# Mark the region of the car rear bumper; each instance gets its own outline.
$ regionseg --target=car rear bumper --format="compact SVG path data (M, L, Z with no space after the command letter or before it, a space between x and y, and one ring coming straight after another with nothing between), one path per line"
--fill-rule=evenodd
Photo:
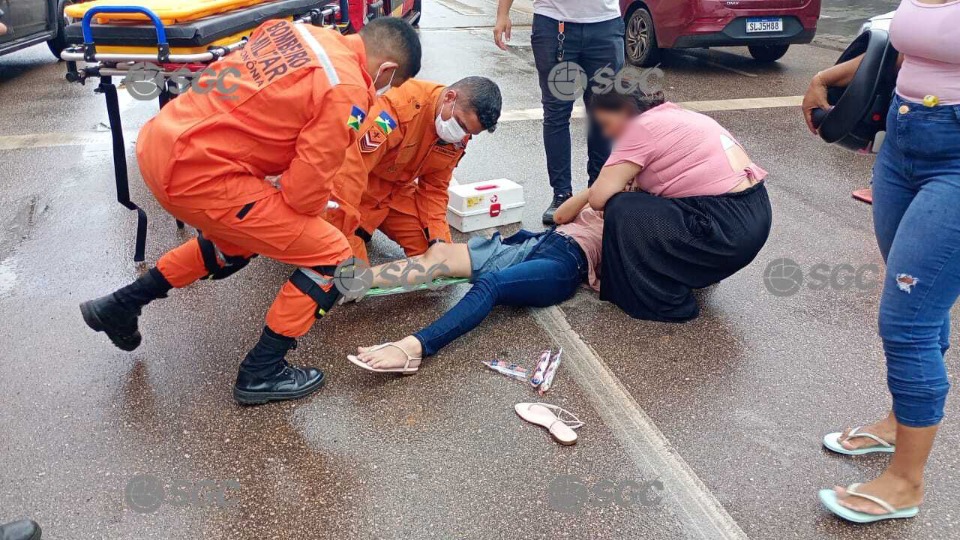
M692 48L726 46L805 44L812 42L816 33L816 28L805 28L798 17L791 16L783 16L783 32L751 33L746 32L746 17L737 17L731 21L719 31L706 25L702 28L692 26L676 39L672 46L674 48Z

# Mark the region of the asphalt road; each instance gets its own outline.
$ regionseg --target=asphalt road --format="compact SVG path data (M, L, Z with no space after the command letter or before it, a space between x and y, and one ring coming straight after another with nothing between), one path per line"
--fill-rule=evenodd
M127 283L144 269L132 262L135 217L116 203L105 109L92 87L65 83L62 66L39 46L0 59L0 321L0 521L31 515L52 539L487 538L756 538L955 538L960 515L957 401L952 399L929 469L927 499L918 519L857 528L824 513L815 496L819 488L869 479L881 472L886 458L839 458L820 449L822 434L873 420L890 406L875 319L879 290L870 279L851 287L841 278L824 290L807 286L791 296L773 295L762 278L768 265L787 256L809 272L815 264L869 269L882 263L874 241L869 207L850 198L851 190L868 184L873 159L824 145L805 130L796 104L810 77L836 58L836 51L817 46L794 47L778 65L759 66L740 49L674 53L663 61L669 98L705 111L728 127L769 175L776 223L767 246L750 267L701 294L703 316L684 326L635 321L586 290L556 309L498 309L479 329L445 349L412 378L378 377L356 370L344 357L356 347L402 337L432 320L462 295L466 287L374 300L336 310L303 339L290 361L320 366L329 376L323 392L299 402L240 409L229 396L237 364L259 333L263 315L290 268L262 259L227 281L200 283L149 306L140 322L145 344L126 354L83 326L76 304ZM513 48L503 53L490 42L493 0L428 0L423 24L424 78L449 82L474 73L493 77L502 85L507 113L497 133L476 138L456 174L461 183L509 177L525 187L524 227L536 229L549 196L538 120L539 97L529 44L529 3L517 2ZM561 346L566 350L556 386L544 399L572 410L586 422L575 447L557 447L543 431L523 423L513 414L514 403L540 399L529 388L488 371L479 362L492 358L531 363L542 349ZM122 95L133 196L151 215L147 261L185 240L138 180L132 138L157 107ZM574 121L576 187L585 186L585 123ZM372 251L380 259L399 257L399 249L378 237ZM860 26L852 17L837 35ZM893 2L875 2L877 14Z

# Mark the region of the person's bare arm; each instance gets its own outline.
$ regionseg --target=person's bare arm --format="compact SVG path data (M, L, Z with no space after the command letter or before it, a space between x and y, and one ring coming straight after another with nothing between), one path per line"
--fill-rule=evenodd
M589 190L584 190L569 198L557 209L554 215L554 222L559 225L572 222L579 214L588 203Z
M863 59L862 55L847 61L833 66L816 74L811 81L801 105L805 120L810 131L816 135L818 129L814 126L812 110L820 108L825 110L830 108L827 93L828 87L846 87L852 80Z
M589 204L594 210L602 211L611 197L623 191L626 187L642 170L641 166L631 162L625 162L614 165L603 166L600 175L589 190Z
M508 43L511 39L512 23L509 16L510 10L513 4L513 0L499 0L498 3L497 13L495 26L493 32L495 44L503 50L508 50Z
M817 128L813 125L812 111L817 108L826 110L831 107L827 95L828 87L847 87L853 79L863 60L863 54L852 59L817 73L811 81L802 103L802 109L808 128L812 133L817 134ZM904 58L902 54L898 56L897 65L898 70L902 65Z

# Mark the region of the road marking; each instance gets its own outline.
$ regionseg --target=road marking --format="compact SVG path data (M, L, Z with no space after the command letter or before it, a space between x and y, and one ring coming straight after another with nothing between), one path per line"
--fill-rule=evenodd
M111 144L111 136L109 131L92 131L90 132L66 132L44 133L4 136L0 137L0 151L33 148L46 148L53 147L107 144ZM138 135L136 130L124 130L124 136L129 142Z
M437 3L459 14L468 16L477 15L483 15L483 10L477 7L466 4L457 0L437 0Z
M534 12L532 2L522 0L518 0L511 7L509 11L533 16ZM490 4L496 7L498 6L498 0L486 0L486 3Z
M784 97L745 98L736 99L678 102L679 106L700 112L711 112L789 107L798 107L802 102L803 96L786 96ZM504 112L499 119L500 123L509 122L539 120L543 119L542 108L509 111ZM585 110L583 106L576 106L573 110L573 118L585 118Z
M680 106L700 112L714 112L740 110L749 110L771 108L798 107L802 104L803 96L785 96L781 97L751 98L746 98L719 100L709 100L685 102L678 103Z
M108 144L112 143L109 131L91 131L89 132L58 132L0 136L0 151L6 151L23 149ZM681 102L677 104L689 109L701 112L711 112L789 107L797 107L801 104L802 96L751 98ZM542 108L507 111L500 116L500 123L543 120ZM124 130L125 141L132 142L137 136L138 130ZM585 118L585 111L581 105L573 108L573 118Z
M701 63L717 68L721 69L752 78L758 78L757 74L752 73L737 69L708 59L692 54L680 52L681 55Z
M582 341L570 325L560 308L554 307L534 310L534 317L555 343L563 347L566 370L571 373L603 420L641 471L646 474L655 473L664 485L662 496L673 503L679 511L678 516L690 532L696 532L698 537L710 540L721 539L747 539L744 532L646 414L615 375L591 347Z

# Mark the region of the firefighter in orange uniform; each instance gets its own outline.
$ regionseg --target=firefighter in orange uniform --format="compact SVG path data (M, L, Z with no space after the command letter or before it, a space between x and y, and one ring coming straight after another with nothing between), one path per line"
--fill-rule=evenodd
M468 77L449 86L413 79L381 96L368 116L357 143L368 175L368 183L360 205L360 225L350 243L357 258L368 259L365 244L377 228L399 244L408 256L423 254L430 244L437 241L451 242L450 231L446 219L448 196L447 190L455 167L463 156L467 142L471 136L485 131L494 132L501 110L501 95L496 83L484 77Z
M233 395L243 405L303 397L321 388L325 376L318 369L289 366L284 357L302 335L337 302L339 292L332 282L335 268L350 257L351 249L344 233L326 220L328 200L350 209L359 206L359 200L340 200L337 187L352 183L358 186L345 192L362 193L366 176L337 174L356 144L359 130L375 99L375 88L384 91L418 73L422 54L417 33L404 20L383 17L366 26L358 36L343 36L333 30L281 20L268 21L259 27L245 46L212 65L205 92L190 91L169 103L142 128L137 143L138 162L145 182L166 211L200 230L200 236L162 255L156 266L131 284L106 296L81 304L82 317L93 330L105 332L115 345L128 352L140 345L137 319L146 304L203 278L222 279L244 267L253 256L261 255L298 267L283 286L270 309L260 339L241 363Z

